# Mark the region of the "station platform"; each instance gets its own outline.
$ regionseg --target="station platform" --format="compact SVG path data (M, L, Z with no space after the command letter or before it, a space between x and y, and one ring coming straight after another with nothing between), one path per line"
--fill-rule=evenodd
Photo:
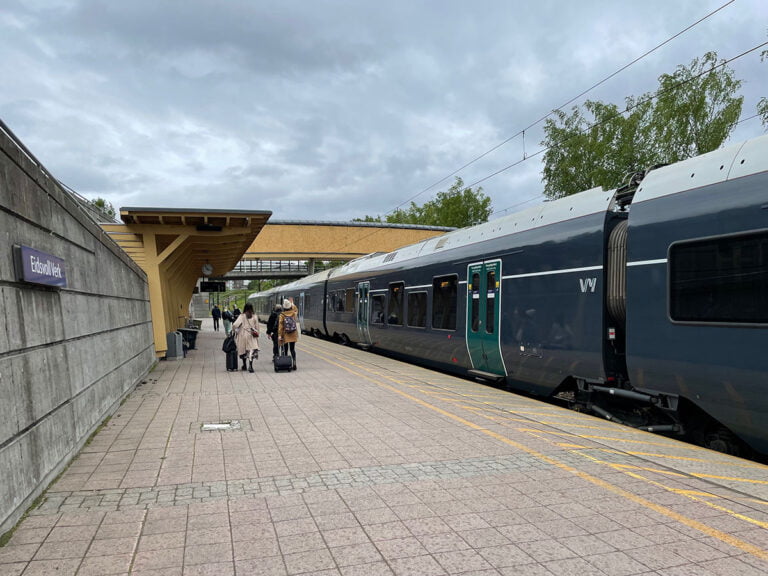
M297 346L298 371L275 374L271 362L271 343L261 334L261 359L254 363L255 373L226 371L222 337L206 319L195 348L182 360L161 362L98 432L20 524L0 553L0 575L353 575L431 576L445 574L539 576L579 575L760 576L768 573L768 467L625 427L479 384L303 335Z

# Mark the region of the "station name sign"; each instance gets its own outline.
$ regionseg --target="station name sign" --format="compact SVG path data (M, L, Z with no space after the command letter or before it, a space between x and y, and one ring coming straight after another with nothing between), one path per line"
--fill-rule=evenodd
M63 288L67 286L65 261L63 259L26 246L13 245L16 266L17 280L54 287Z

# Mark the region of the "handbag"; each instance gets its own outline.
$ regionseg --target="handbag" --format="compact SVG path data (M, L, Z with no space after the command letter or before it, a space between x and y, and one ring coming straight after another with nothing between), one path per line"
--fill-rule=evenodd
M230 333L224 340L222 346L222 351L227 353L237 350L237 343L236 345L234 334Z
M251 322L251 320L247 319L246 321L248 325L248 329L252 337L257 338L259 337L258 324L258 318L256 321L256 326L255 328Z

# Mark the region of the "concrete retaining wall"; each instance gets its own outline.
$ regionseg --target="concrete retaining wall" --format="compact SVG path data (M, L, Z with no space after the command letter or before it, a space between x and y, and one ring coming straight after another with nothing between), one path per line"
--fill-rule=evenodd
M87 216L82 208L7 134L0 130L0 317L6 321L0 326L0 534L10 529L39 494L61 472L100 423L118 407L121 400L147 375L155 360L147 281L144 272ZM67 288L55 289L16 281L12 245L24 245L65 260Z

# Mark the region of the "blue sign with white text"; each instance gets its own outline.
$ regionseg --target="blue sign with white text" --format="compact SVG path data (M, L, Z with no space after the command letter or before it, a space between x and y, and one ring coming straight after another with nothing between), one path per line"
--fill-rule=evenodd
M20 266L19 271L20 280L33 283L57 287L67 287L65 267L65 261L58 257L24 246L14 246L17 250L17 261Z

